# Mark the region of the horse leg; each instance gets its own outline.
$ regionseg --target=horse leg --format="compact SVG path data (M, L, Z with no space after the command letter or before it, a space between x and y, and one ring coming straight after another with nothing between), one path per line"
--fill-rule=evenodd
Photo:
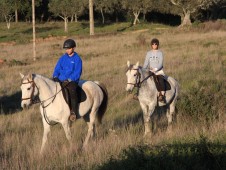
M144 136L145 136L149 133L151 132L149 124L150 120L150 116L148 112L148 108L147 105L140 103L141 107L143 111L143 115L144 127L145 133L144 131Z
M62 125L66 135L66 137L70 144L70 146L72 146L71 137L72 139L71 132L68 120L67 120L63 123L62 124Z
M90 115L89 116L89 122L87 122L88 127L88 131L87 135L83 144L83 149L85 149L87 145L90 138L90 137L94 137L95 135L95 121L96 111L91 111Z
M167 114L166 114L168 121L167 132L170 132L168 133L172 132L172 126L173 118L175 111L175 104L173 103L171 103L167 109Z
M50 125L48 125L44 119L43 117L43 124L44 130L43 135L41 148L40 153L41 155L43 152L43 150L47 141L47 137L49 132L50 132Z

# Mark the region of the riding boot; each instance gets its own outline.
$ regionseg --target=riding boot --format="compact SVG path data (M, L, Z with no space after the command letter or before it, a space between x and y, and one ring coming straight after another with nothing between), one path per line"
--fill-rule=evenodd
M158 83L159 87L161 87L159 90L158 102L159 101L163 103L166 103L165 97L165 85L164 78L162 76L158 76L158 81L159 85ZM162 94L162 90L163 92L164 94Z
M78 114L78 98L76 89L78 85L76 82L70 82L67 87L69 90L70 102L71 110L70 115L70 119L71 121L75 121Z

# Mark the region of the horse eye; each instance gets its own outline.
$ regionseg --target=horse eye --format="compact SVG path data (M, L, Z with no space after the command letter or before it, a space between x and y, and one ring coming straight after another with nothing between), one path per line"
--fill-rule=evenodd
M134 76L137 76L137 74L134 74Z
M27 88L27 90L30 90L32 88Z

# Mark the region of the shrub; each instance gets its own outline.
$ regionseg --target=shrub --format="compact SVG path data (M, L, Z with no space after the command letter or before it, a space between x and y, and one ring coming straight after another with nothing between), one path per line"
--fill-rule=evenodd
M213 120L218 117L219 112L218 112L224 101L222 100L224 96L223 97L224 94L223 89L224 91L223 83L222 81L214 80L202 80L197 83L197 87L194 87L194 86L185 93L181 94L180 99L178 102L178 110L184 114L190 116L196 120L204 119L208 122L212 121Z

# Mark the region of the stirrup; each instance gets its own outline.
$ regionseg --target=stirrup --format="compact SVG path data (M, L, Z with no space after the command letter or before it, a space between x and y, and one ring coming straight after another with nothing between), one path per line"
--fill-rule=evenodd
M69 118L71 121L75 121L77 118L75 113L73 112L71 112L71 116L70 114Z
M166 103L165 100L165 98L161 93L158 97L158 101L162 103Z

